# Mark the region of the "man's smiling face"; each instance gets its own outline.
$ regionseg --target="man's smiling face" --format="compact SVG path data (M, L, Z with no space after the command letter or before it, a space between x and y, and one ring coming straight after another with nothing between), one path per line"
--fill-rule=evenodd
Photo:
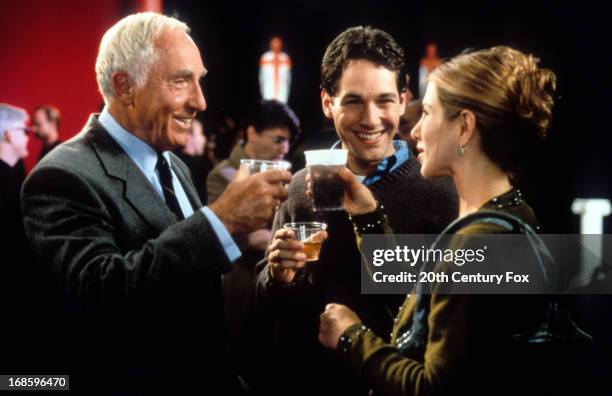
M200 84L200 80L206 73L200 54L195 44L186 33L176 30L165 30L155 44L158 51L158 58L151 67L147 81L142 87L136 87L134 94L134 105L137 115L137 128L142 131L148 143L155 149L160 151L176 149L185 145L191 124L198 111L202 111L207 107Z
M334 121L335 127L344 148L349 151L348 166L354 171L375 168L381 160L394 153L393 138L399 126L400 117L404 110L405 94L398 92L396 72L363 59L349 61L338 81L337 92L332 98L324 89L322 93L322 104L325 115Z

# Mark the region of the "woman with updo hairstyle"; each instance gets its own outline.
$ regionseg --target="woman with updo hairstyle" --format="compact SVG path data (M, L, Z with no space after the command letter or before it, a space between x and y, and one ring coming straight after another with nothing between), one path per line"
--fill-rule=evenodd
M319 339L325 346L337 350L377 395L499 394L531 394L535 391L552 391L564 379L575 378L547 365L552 360L572 364L559 356L544 363L530 354L531 347L517 342L517 335L537 333L549 304L542 296L524 295L488 295L466 294L425 293L418 287L407 297L396 318L390 340L373 333L350 308L340 304L329 304L321 315ZM460 199L459 218L442 233L461 237L466 245L475 235L517 233L517 229L499 222L481 221L484 213L514 219L510 223L537 229L536 216L512 181L512 176L520 167L524 154L546 135L551 124L556 82L553 71L538 67L538 59L511 48L502 46L460 55L441 65L430 76L423 102L423 115L410 134L415 140L423 177L452 176ZM344 206L354 222L358 242L365 233L391 234L383 210L369 191L346 168L341 173L345 183Z
M428 80L435 83L438 100L443 109L445 117L450 120L458 116L463 109L474 113L482 150L489 159L503 171L511 175L518 171L527 153L531 151L539 141L545 138L552 120L552 111L556 86L556 76L551 70L538 68L538 59L508 47L501 46L482 51L461 55L440 66Z

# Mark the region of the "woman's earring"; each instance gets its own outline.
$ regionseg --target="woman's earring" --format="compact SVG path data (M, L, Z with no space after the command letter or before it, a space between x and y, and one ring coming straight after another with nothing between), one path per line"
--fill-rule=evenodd
M465 146L460 146L460 154L463 155L464 155L466 150Z

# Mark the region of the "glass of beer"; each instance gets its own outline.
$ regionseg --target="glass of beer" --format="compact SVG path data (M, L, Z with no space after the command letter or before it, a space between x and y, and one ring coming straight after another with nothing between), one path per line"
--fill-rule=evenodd
M344 183L340 178L338 173L341 168L345 166L347 159L347 150L339 149L331 149L329 150L313 150L305 151L306 163L310 177L310 182L312 186L312 205L314 211L330 211L343 209Z
M304 252L306 256L306 262L318 261L323 240L322 236L323 232L327 228L327 224L319 222L293 222L284 224L282 228L292 230L297 240L301 241L304 245Z
M268 170L279 169L289 170L292 164L287 161L282 160L268 161L270 160L247 159L240 159L240 169L248 169L248 175L264 172Z

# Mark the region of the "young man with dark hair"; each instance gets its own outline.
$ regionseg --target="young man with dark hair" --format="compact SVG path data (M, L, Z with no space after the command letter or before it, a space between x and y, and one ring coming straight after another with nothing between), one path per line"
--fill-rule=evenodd
M294 112L287 105L275 100L262 100L254 105L249 112L246 122L246 142L242 145L237 145L232 151L228 159L220 162L211 172L208 177L207 186L209 201L213 202L223 191L227 185L233 178L240 165L240 159L278 160L283 159L288 152L290 143L297 137L300 129L300 122Z
M321 64L321 97L324 115L333 121L343 148L348 150L347 167L361 179L384 207L391 226L398 233L438 233L457 216L457 197L451 180L443 178L427 182L420 174L420 165L403 141L393 140L405 107L406 93L403 50L388 33L369 27L353 27L340 34L327 48ZM280 230L285 222L318 220L327 223L329 237L324 243L318 261L298 268L268 251L268 259L258 265L257 294L262 308L279 318L279 365L292 373L308 373L308 380L299 382L301 386L289 388L295 394L361 394L367 392L331 351L324 349L318 341L319 316L326 304L334 302L351 303L362 319L382 334L388 334L399 303L397 296L362 295L360 291L360 275L361 257L356 244L352 223L345 211L313 212L306 194L306 170L295 175L289 187L289 198L281 207L275 218L273 231ZM276 378L273 391L280 392L295 384L295 376L284 373ZM281 230L275 236L282 239Z

